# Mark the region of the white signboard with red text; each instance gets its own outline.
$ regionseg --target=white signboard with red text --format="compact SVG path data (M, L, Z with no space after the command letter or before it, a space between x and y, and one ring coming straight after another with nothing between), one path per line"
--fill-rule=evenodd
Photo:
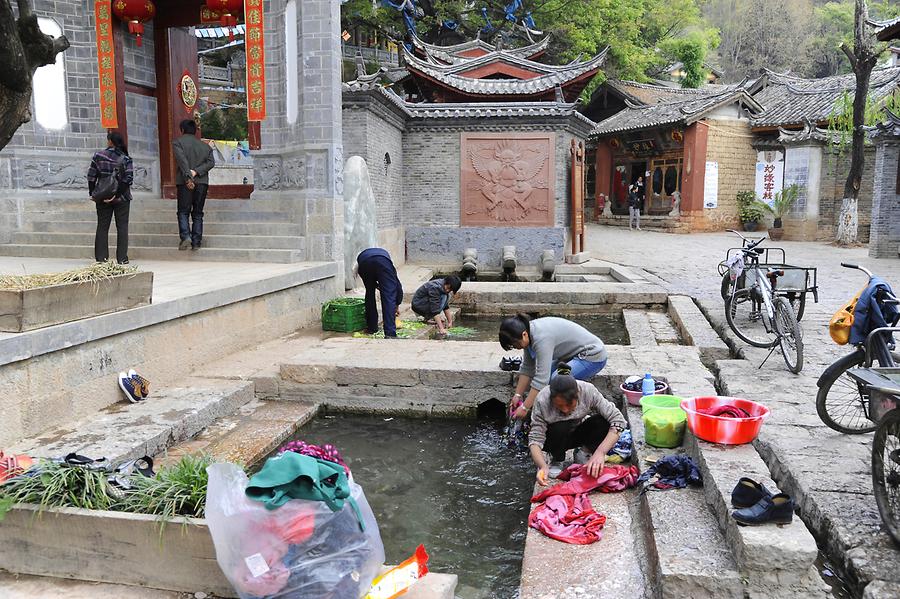
M757 198L770 205L775 200L775 195L783 189L785 156L783 151L772 150L758 152L755 182L755 193Z

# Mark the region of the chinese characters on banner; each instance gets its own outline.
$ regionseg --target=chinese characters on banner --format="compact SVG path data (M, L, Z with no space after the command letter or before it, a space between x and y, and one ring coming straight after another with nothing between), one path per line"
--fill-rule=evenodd
M772 150L773 151L759 151L756 166L755 191L757 198L766 203L771 205L775 198L776 194L783 189L785 159L784 158L784 152Z
M718 207L719 176L719 167L718 162L712 161L707 161L705 166L704 187L704 198L703 196L704 207L708 209L714 209Z
M95 18L100 100L101 122L102 128L113 129L118 127L116 105L115 63L113 33L111 21L111 0L95 0Z
M201 24L220 24L222 19L221 12L214 10L205 5L203 5L200 10L200 20Z
M265 64L263 11L262 0L244 0L244 11L246 30L245 36L248 120L253 121L261 121L265 119L266 113L265 82Z

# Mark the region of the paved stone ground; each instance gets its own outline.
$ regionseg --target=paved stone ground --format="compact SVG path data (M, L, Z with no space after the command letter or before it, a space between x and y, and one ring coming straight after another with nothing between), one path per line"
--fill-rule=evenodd
M805 368L799 377L787 371L779 354L775 354L759 371L758 367L769 350L753 349L739 341L747 359L719 361L720 379L726 393L764 402L773 411L756 445L782 487L798 496L804 520L828 547L829 553L840 557L850 583L858 591L872 580L900 584L900 552L881 528L879 515L872 493L870 462L872 435L842 435L822 424L815 411L816 380L826 366L849 350L834 344L828 334L828 321L841 302L851 298L866 281L864 273L840 267L840 261L860 263L900 288L900 259L869 259L866 248L838 248L822 242L767 242L763 244L785 248L788 264L818 267L819 303L808 302L803 322ZM589 224L586 236L587 248L596 257L645 269L670 291L692 295L717 325L725 326L717 264L724 258L727 248L740 246L740 239L728 233L682 235L632 231Z

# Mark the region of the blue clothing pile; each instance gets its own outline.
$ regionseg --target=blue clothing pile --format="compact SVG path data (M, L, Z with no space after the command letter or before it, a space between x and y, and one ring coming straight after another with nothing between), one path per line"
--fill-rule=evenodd
M641 474L637 482L644 485L642 492L652 487L662 490L684 488L688 485L695 486L702 486L702 476L697 466L689 456L683 455L670 455L660 459L652 466ZM651 484L650 479L657 477Z

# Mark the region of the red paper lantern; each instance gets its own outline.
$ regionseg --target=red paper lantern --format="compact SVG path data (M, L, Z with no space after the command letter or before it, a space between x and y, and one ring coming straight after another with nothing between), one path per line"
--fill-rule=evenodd
M220 13L222 26L229 29L237 25L237 17L242 12L243 6L243 0L207 0L206 4L210 9Z
M151 0L114 0L112 6L112 11L119 19L128 23L130 33L136 36L137 46L142 46L142 36L144 32L143 23L151 20L155 15L156 8Z

